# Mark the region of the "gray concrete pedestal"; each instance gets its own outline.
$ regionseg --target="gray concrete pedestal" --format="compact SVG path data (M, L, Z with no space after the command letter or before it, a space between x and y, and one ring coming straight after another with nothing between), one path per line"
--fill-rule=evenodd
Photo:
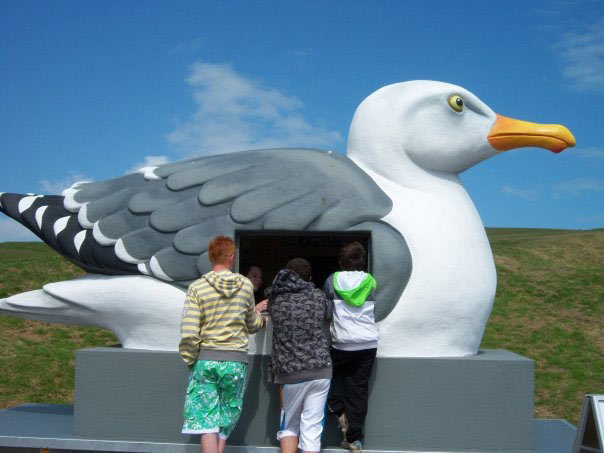
M370 386L369 410L366 422L365 448L369 450L512 451L531 451L533 447L533 410L534 366L531 360L504 350L484 350L475 356L460 358L378 358ZM79 350L76 354L76 378L74 424L74 435L127 440L145 439L163 442L197 443L199 438L180 434L184 396L189 372L177 353L109 348ZM248 382L242 416L228 443L232 445L265 446L277 445L275 434L278 428L279 408L276 386L266 383L266 357L250 356ZM339 438L335 422L331 416L325 426L323 443L326 447L339 445Z

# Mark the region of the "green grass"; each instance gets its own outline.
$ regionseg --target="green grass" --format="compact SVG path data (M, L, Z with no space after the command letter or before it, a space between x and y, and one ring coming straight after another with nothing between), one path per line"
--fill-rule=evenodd
M73 401L74 378L74 351L81 348L104 345L115 344L117 340L111 332L105 330L85 327L51 324L0 316L0 408L10 407L24 402L41 403L69 403ZM68 279L85 273L42 243L1 243L0 248L0 297L4 298L11 295L40 288L46 283Z
M564 418L576 424L584 393L604 393L604 333L602 326L604 303L604 230L581 231L496 228L487 230L495 258L498 275L498 290L492 314L486 329L481 347L507 349L533 359L536 365L535 410L538 418ZM13 406L24 402L71 403L73 399L74 350L87 347L115 344L117 340L109 331L91 328L57 325L5 317L0 317L0 408ZM42 243L0 243L0 297L40 288L45 283L71 278L84 273Z
M540 418L564 418L576 424L584 395L588 393L604 393L604 332L602 328L604 305L604 231L533 230L517 229L487 229L496 263L498 278L498 286L495 304L482 343L481 348L504 348L534 359L536 369L535 398L536 416Z
M0 243L0 297L4 298L13 294L38 289L43 285L49 282L68 279L85 273L69 262L43 243Z

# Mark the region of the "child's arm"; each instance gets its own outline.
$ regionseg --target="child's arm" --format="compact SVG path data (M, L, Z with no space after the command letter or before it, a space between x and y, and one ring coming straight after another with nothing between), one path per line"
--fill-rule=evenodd
M325 300L325 321L331 321L333 314L333 294L331 290L331 286L329 283L329 277L325 282L323 286L323 292Z
M248 330L250 334L258 332L262 328L266 327L266 318L265 318L257 312L255 305L255 301L252 293L251 299L249 299L248 304L248 308L245 320Z
M194 365L198 355L201 341L200 331L203 320L203 315L197 299L197 295L193 289L189 288L187 292L184 304L181 322L181 337L179 345L179 352L186 364L190 367Z
M318 302L320 303L323 308L324 314L324 321L331 321L332 317L333 309L333 301L326 297L322 290L315 290Z
M266 318L259 314L256 308L253 290L252 283L248 281L249 288L246 288L248 292L247 302L249 306L245 315L245 323L250 334L258 332L262 328L266 327ZM265 305L264 301L260 304L260 308Z

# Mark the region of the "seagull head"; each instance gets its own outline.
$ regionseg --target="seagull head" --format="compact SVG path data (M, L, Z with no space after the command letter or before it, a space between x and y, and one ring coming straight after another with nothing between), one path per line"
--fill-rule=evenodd
M362 102L355 113L349 133L348 153L351 158L387 178L395 181L403 175L409 176L409 169L434 173L458 174L486 159L506 150L522 147L542 147L557 152L575 144L575 138L565 126L531 123L507 118L497 114L476 96L464 88L446 83L431 81L411 81L386 86L373 93Z

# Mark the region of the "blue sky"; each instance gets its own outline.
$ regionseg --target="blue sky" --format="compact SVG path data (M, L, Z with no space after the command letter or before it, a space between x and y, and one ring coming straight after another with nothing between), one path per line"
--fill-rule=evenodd
M497 113L528 121L565 124L577 138L577 147L557 155L541 149L513 150L479 164L461 176L486 226L586 229L604 226L604 1L509 1L505 2L433 1L175 1L21 1L0 2L0 141L2 177L0 192L57 193L77 180L99 180L119 176L141 166L214 153L273 146L325 148L345 152L349 124L356 107L367 95L386 84L415 79L439 80L460 85L475 93ZM14 221L0 217L0 242L34 238Z

